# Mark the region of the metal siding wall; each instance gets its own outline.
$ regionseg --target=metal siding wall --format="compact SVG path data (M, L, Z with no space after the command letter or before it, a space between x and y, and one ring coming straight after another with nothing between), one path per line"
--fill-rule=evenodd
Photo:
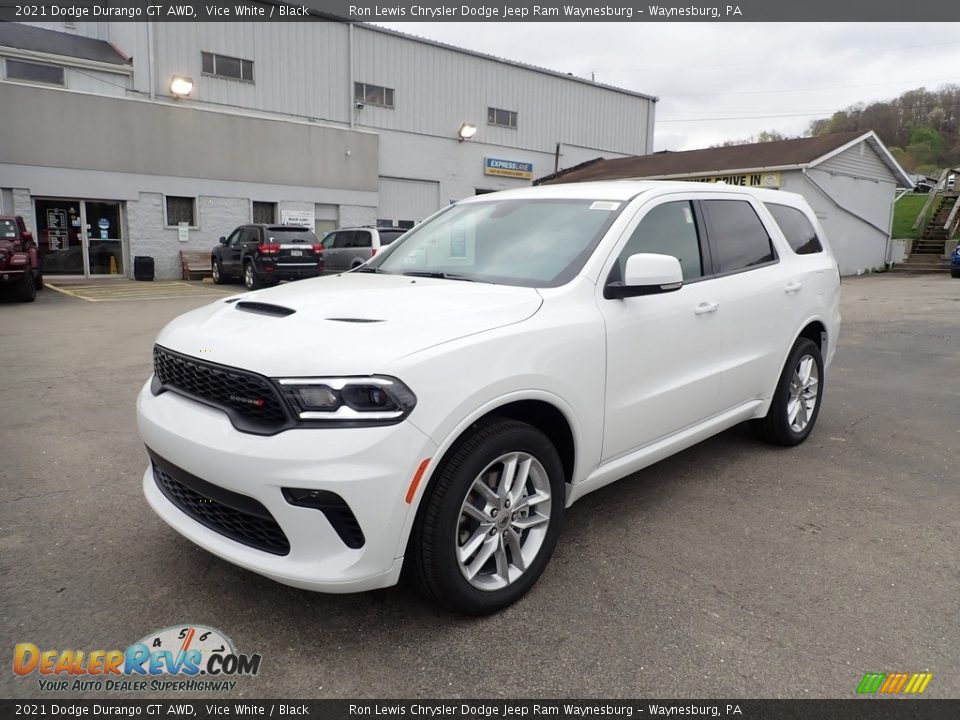
M132 88L131 76L80 68L67 67L65 74L66 87L71 90L115 97L126 97L128 88Z
M549 152L558 141L626 154L646 153L650 100L375 31L357 26L355 33L355 80L395 88L395 110L367 106L358 115L358 123L364 126L423 133L452 138L463 121L479 127L475 140L492 144ZM488 106L518 112L518 128L514 130L486 125Z
M347 102L347 26L341 23L323 22L293 22L271 23L233 22L229 23L157 23L157 73L161 90L165 93L171 77L176 74L186 74L196 81L195 100L294 115L312 119L348 123L350 109ZM201 51L208 51L254 61L254 84L202 75Z
M868 143L862 142L818 165L815 169L853 175L885 182L896 182L896 177L884 163L874 149ZM860 152L860 146L865 146L862 156Z
M378 218L396 220L412 220L418 222L439 209L439 182L428 182L381 177L379 181L379 199Z

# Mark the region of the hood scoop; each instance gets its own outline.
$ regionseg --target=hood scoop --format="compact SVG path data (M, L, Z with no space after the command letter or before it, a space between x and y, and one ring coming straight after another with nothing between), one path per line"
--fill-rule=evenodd
M287 307L260 302L250 301L241 301L234 304L237 310L263 315L278 317L285 317L293 314L297 311Z
M336 318L326 318L327 321L339 322L354 323L375 323L384 322L384 319L356 318L338 317Z

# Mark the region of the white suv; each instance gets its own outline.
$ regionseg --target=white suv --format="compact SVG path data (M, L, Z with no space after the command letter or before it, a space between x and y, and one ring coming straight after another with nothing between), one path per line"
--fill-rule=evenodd
M459 611L476 615L501 609L527 592L544 570L559 536L564 509L581 497L742 421L752 420L763 437L783 445L801 444L815 425L839 329L839 271L816 217L801 197L784 192L695 184L628 181L538 187L478 196L443 209L357 270L223 299L177 318L161 332L154 350L154 374L138 397L139 429L151 459L142 483L148 502L163 519L187 538L231 562L292 586L328 592L352 592L394 585L405 566L434 598Z

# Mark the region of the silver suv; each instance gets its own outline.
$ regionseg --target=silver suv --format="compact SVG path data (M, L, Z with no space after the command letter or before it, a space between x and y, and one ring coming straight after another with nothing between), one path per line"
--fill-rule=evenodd
M350 227L337 229L323 238L325 272L336 273L352 270L375 256L379 249L388 245L405 233L408 229L393 227Z

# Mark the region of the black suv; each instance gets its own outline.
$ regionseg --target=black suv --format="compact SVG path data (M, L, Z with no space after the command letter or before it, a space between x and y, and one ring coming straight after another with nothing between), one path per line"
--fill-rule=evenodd
M241 226L234 230L229 237L220 237L220 246L212 250L211 261L212 276L215 283L222 284L234 279L242 279L247 290L253 290L285 280L319 276L323 270L323 249L315 234L307 228L287 225L250 224Z

